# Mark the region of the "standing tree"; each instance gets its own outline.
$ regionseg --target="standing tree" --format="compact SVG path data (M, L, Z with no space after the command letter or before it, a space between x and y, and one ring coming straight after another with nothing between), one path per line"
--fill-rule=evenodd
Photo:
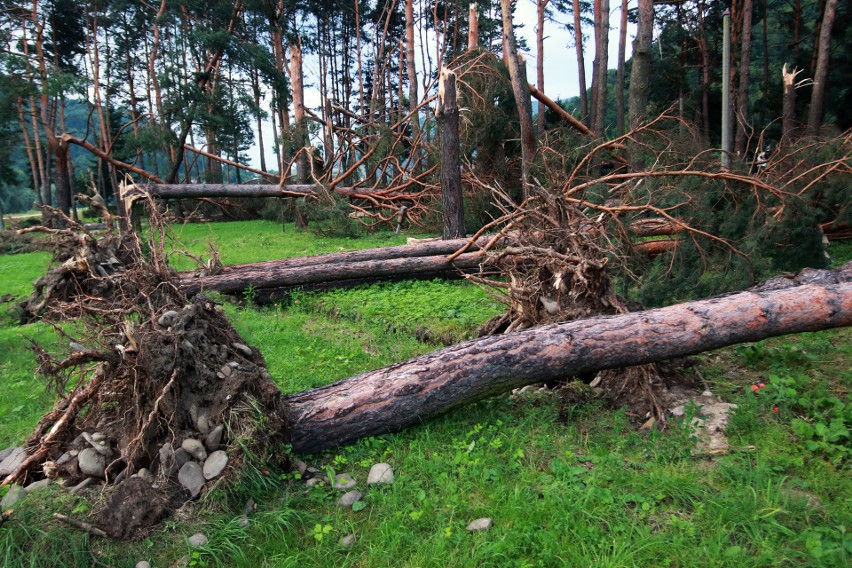
M653 35L654 15L653 0L639 0L638 21L638 29L636 38L633 44L633 59L629 92L629 122L631 130L637 128L646 117L650 82L651 58L651 51Z
M820 24L819 41L814 72L813 87L808 115L807 130L809 135L814 136L818 135L821 124L827 79L828 79L829 60L831 47L830 39L837 6L837 0L826 0L823 16Z

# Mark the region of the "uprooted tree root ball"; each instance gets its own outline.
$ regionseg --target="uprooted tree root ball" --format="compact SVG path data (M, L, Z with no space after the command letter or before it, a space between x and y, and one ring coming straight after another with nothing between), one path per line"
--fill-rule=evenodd
M487 285L507 307L507 311L483 325L480 331L481 335L518 331L536 326L603 315L623 314L629 311L628 303L614 292L608 265L616 248L606 230L607 216L591 217L576 204L564 199L558 193L539 188L531 188L530 195L521 206L515 206L507 194L494 187L493 192L502 203L504 231L512 230L514 244L488 253L480 274L469 279ZM655 363L618 369L605 370L583 379L603 389L606 397L616 405L627 405L639 416L651 415L664 423L665 413L658 392L666 387Z
M91 269L95 250L110 250L85 232L81 237L74 229L54 232L54 238L64 239L63 251L77 243L74 266L88 265L88 269L73 272L73 289L78 293L61 302L55 291L40 301L53 319L72 317L79 321L84 332L78 337L68 337L73 351L60 361L36 345L40 370L61 397L55 408L43 417L25 445L28 457L4 482L28 482L43 478L59 479L76 493L104 485L103 500L94 522L112 537L138 539L168 512L200 494L218 480L238 476L247 457L286 465L284 424L279 417L280 391L272 382L262 356L244 343L215 302L200 295L191 301L172 283L160 248L162 233L147 243L148 253L134 237L122 240L120 278ZM151 483L143 491L133 477L142 478ZM67 260L54 269L67 276ZM94 289L108 292L95 296Z

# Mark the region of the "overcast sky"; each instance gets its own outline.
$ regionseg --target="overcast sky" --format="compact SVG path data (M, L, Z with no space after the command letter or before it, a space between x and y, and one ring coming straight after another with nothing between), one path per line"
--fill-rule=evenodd
M561 23L546 20L544 45L545 57L544 71L545 77L545 93L552 99L565 99L579 95L579 83L575 51L572 34L569 34ZM525 37L529 51L524 53L527 64L527 75L530 82L535 83L536 73L535 33L536 21L536 9L534 0L519 0L516 9L515 20L524 24L518 35ZM618 52L618 28L620 20L620 2L612 1L616 5L610 13L609 68L615 68ZM592 30L588 29L584 46L587 88L591 86L591 75L594 52L591 37ZM266 143L266 153L267 167L274 168L275 160L271 142L273 140L271 123L267 122L264 126L264 139ZM313 82L317 67L315 60L307 55L304 62L306 81ZM317 110L320 104L319 93L315 90L307 89L305 94L307 107ZM251 166L259 167L260 163L258 147L254 147L248 151ZM626 58L630 57L631 43L636 31L635 24L628 25L627 51ZM572 18L572 14L560 14L555 17L561 22L565 22ZM422 70L424 66L418 61L418 69ZM631 1L631 8L636 3Z

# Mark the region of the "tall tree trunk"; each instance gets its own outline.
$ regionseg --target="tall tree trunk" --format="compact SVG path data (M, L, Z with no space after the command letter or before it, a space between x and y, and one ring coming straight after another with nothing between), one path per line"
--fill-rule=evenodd
M296 163L297 183L306 183L308 179L308 161L309 157L306 150L308 143L306 115L304 108L304 93L302 69L302 57L301 43L299 39L290 45L290 76L292 84L292 92L295 127L294 132L294 150L299 153Z
M653 0L639 0L637 36L633 44L631 79L629 91L629 115L630 129L636 129L646 118L650 80L654 15Z
M597 25L596 40L595 75L593 79L593 108L592 113L593 121L592 130L599 136L605 136L607 102L608 80L609 11L610 0L596 0L600 12L596 16Z
M456 74L445 67L441 72L438 96L435 111L439 131L441 182L443 205L443 231L442 236L444 240L460 238L465 235L464 214L460 171L459 144L459 112L456 93Z
M622 0L620 10L620 21L618 51L616 86L616 136L622 136L625 132L625 105L624 94L625 72L626 43L627 27L628 0Z
M734 150L742 159L746 159L747 127L750 127L748 108L749 104L750 63L752 30L753 8L753 0L742 0L741 54L740 58L739 79L737 88L736 105L737 127L735 137Z
M702 137L705 145L710 145L710 96L711 74L711 62L707 38L707 33L704 22L705 7L703 2L699 2L698 13L699 29L698 38L698 42L701 59L701 91Z
M814 75L813 86L808 117L807 129L810 136L817 136L821 125L826 84L828 77L830 49L830 39L837 6L837 0L827 0L822 20L819 39L819 47Z
M573 14L576 58L578 67L578 78L580 90L580 109L581 119L587 126L591 126L590 122L588 101L587 96L587 87L585 73L585 62L580 0L573 0Z
M546 9L551 0L536 0L537 19L536 36L536 75L537 87L540 92L545 92L544 81L544 28ZM537 133L540 138L544 131L544 109L541 104L537 104Z
M469 20L468 43L468 52L479 48L479 27L478 10L476 2L469 5Z
M511 0L501 0L504 57L508 67L519 117L522 152L522 174L523 194L527 195L531 166L536 154L536 141L533 129L531 99L523 60L517 53L516 43L513 30L513 24L511 10Z
M415 145L420 144L417 141L420 136L420 120L418 110L417 112L419 102L418 85L415 61L414 9L413 8L414 0L405 0L405 60L407 71L409 108L409 112L412 113L411 120L412 135ZM415 155L415 167L419 158Z

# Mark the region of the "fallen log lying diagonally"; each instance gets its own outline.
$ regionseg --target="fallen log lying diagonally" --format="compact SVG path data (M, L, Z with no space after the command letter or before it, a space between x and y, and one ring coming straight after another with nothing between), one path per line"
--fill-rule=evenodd
M479 338L313 390L284 397L282 406L294 452L311 453L371 436L402 429L458 406L524 385L612 368L630 366L693 354L733 344L760 340L768 337L852 325L852 261L837 271L805 270L795 278L778 277L747 291L645 311L552 324L515 333Z

